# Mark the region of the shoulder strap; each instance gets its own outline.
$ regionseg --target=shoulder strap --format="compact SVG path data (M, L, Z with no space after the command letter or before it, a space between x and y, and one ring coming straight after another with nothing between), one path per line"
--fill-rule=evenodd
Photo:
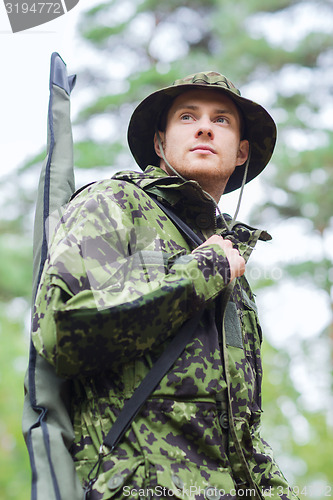
M203 243L203 241L186 223L173 212L173 210L164 205L160 202L158 200L154 195L149 194L154 201L160 208L172 221L176 227L196 245L199 245Z
M136 390L130 399L126 402L115 423L102 443L112 451L119 442L139 412L146 400L154 390L173 364L183 351L190 340L195 329L201 318L203 311L201 311L186 322L175 336ZM152 197L157 205L161 208L177 227L196 245L201 244L202 240L193 232L191 228L178 217L172 210L167 208L154 197Z

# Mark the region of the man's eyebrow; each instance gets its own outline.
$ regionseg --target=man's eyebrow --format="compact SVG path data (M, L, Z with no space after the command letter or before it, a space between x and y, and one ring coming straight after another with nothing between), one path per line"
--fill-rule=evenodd
M180 104L180 105L176 107L175 112L182 110L186 110L187 109L195 111L199 109L199 106L190 104ZM213 111L217 114L226 114L235 115L235 112L231 109L227 109L217 108Z

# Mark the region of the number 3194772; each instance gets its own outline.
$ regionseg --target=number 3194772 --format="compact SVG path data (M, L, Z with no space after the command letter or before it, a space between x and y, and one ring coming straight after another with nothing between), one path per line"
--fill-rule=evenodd
M28 3L24 2L22 3L6 3L5 6L8 14L14 13L21 14L29 14L27 13L36 14L46 13L49 14L62 14L61 3L57 2L37 2L29 5Z

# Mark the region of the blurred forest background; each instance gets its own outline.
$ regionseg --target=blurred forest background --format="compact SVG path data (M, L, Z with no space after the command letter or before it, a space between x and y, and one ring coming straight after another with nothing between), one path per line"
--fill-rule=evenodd
M264 399L263 433L273 448L281 468L301 498L322 499L333 496L333 403L332 393L333 289L333 213L333 0L182 0L107 0L88 8L81 16L77 29L78 60L66 61L70 73L78 73L78 82L72 96L77 187L95 179L109 177L118 169L136 168L126 146L126 130L129 117L136 104L150 92L188 74L209 69L225 73L247 97L257 100L269 110L278 124L278 145L269 168L245 190L241 219L267 229L273 236L273 241L256 251L248 276L255 290L265 336L263 347L264 363ZM28 359L32 264L32 227L38 177L45 151L41 151L2 180L1 192L0 251L0 395L0 500L27 500L30 496L30 472L27 454L21 433L21 418L23 398L23 379ZM220 203L224 211L234 210L236 197L228 194Z

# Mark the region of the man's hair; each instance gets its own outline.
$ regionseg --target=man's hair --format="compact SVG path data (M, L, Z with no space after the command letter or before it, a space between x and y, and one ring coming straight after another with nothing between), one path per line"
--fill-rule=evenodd
M172 105L174 99L171 99L167 106L162 110L157 119L156 128L157 130L161 132L165 132L166 131L167 119L169 111Z

